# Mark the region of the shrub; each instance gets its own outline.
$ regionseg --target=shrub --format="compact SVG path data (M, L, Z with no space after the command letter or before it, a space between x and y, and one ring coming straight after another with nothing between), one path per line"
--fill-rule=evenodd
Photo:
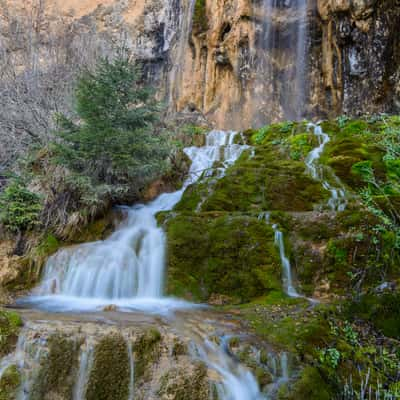
M38 195L30 191L21 183L15 180L13 180L5 189L3 193L0 196L0 220L5 227L12 231L16 232L31 229L39 223L39 216L42 209L41 199Z

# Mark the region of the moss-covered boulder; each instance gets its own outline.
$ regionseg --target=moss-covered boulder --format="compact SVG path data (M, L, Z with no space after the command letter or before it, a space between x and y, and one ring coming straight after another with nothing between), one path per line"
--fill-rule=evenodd
M330 388L326 384L319 371L314 367L308 366L303 370L299 379L294 383L293 387L283 387L280 391L278 398L281 400L331 400L334 396Z
M15 312L10 311L0 310L0 358L11 352L14 348L17 342L20 329L23 324L22 320L19 315Z
M87 385L86 400L127 400L129 395L130 366L127 343L122 335L115 334L104 337L95 347L94 352L94 359Z
M151 370L160 357L161 353L161 333L156 329L149 329L137 338L134 343L134 353L135 365L134 372L135 382L143 382L149 380L151 376Z
M76 341L60 333L50 336L48 340L48 354L41 361L39 370L30 395L30 400L36 400L71 399L75 381L77 377L78 367L79 348Z
M199 214L182 214L167 220L166 225L168 245L168 293L198 301L206 301L213 297L224 296L235 302L244 302L272 290L281 288L280 271L280 263L274 243L274 236L272 228L255 216L238 215L225 213L203 213Z
M3 372L0 381L0 400L17 400L18 391L21 381L20 373L15 365L11 365Z

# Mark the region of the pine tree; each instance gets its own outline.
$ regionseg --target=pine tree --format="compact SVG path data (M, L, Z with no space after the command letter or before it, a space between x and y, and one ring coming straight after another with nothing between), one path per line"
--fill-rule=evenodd
M121 184L133 184L141 187L150 179L163 170L168 152L166 142L163 137L153 132L153 124L157 119L160 109L150 89L142 84L142 75L140 70L128 57L120 57L114 60L102 59L93 72L85 71L79 79L75 93L76 103L76 111L80 123L75 123L61 114L58 118L59 130L58 135L63 141L57 145L60 160L74 171L90 177L94 183Z

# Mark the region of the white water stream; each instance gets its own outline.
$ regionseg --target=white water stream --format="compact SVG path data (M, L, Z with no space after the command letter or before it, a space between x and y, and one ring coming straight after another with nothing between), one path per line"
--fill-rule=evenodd
M236 132L212 131L207 135L206 146L185 148L185 152L192 161L188 177L181 190L171 193L163 194L149 204L126 207L127 218L115 232L106 240L63 249L50 258L46 265L42 282L32 295L20 302L52 311L93 311L100 310L108 305L113 305L124 311L138 309L149 312L162 313L171 309L193 306L183 301L163 297L164 270L165 264L165 234L157 225L156 214L161 211L171 210L180 199L187 186L195 182L202 176L216 175L221 177L228 166L233 164L248 146L234 144ZM220 400L259 400L266 397L261 394L257 381L250 371L236 362L225 352L205 341L199 353L202 360L212 369L218 372L223 380L218 387ZM74 390L74 400L81 400L85 398L86 385L93 357L93 346L87 342L81 349L79 361L79 372ZM10 365L17 364L22 370L26 369L23 364L30 358L21 342L13 354L0 365L0 372ZM134 361L131 345L128 340L130 371L129 400L134 400ZM24 393L28 393L32 380L28 373L24 372L24 386L21 390L21 399L25 399ZM216 171L212 169L216 161L220 165ZM19 340L25 340L22 333ZM38 345L39 352L43 346ZM39 360L39 354L35 359Z
M252 373L228 355L225 349L226 345L222 336L220 346L209 340L205 340L202 346L197 345L194 350L194 357L198 358L206 364L209 368L217 373L221 378L221 382L217 385L218 399L223 400L261 400L267 398L260 391L257 381Z
M277 224L271 224L270 220L270 216L269 212L264 212L259 215L259 220L265 220L266 223L271 225L275 235L275 244L278 248L282 267L283 277L283 286L285 293L290 297L295 297L293 298L304 297L298 293L294 286L292 277L291 266L290 261L286 254L283 233L279 229Z
M257 43L256 70L256 86L255 95L257 99L257 103L262 105L258 118L261 125L271 119L271 105L276 112L280 112L283 119L300 120L306 112L307 96L308 91L307 74L309 58L308 53L309 27L308 12L309 0L293 0L289 1L273 0L262 0L254 2L256 10L260 7L261 16L258 21L255 17Z
M323 152L326 145L330 140L329 136L324 132L319 124L308 123L308 127L318 139L318 146L313 149L308 155L305 161L307 169L311 176L322 183L323 187L332 194L328 202L328 206L334 211L344 211L347 205L347 201L345 192L338 178L334 174L330 174L337 184L337 187L332 186L325 178L323 166L319 164L319 160ZM285 293L292 298L305 297L298 293L294 286L290 261L286 254L283 233L279 229L277 224L272 224L271 226L275 234L275 243L279 250L280 258L283 270L283 285ZM259 220L265 220L267 224L270 224L270 215L267 211L259 215ZM316 299L308 298L310 302L315 303Z
M319 164L319 160L326 146L330 140L329 136L324 132L319 124L309 123L308 127L318 139L319 145L310 152L305 161L307 169L313 178L321 182L324 188L330 192L331 196L328 202L328 206L334 211L344 211L347 205L347 201L345 191L338 178L334 174L330 174L330 178L335 181L337 186L333 186L325 179L323 166Z
M49 259L45 267L43 279L40 285L31 296L22 300L22 304L30 304L51 311L87 311L98 310L111 305L123 311L135 309L159 313L170 309L190 306L190 304L180 300L163 297L165 258L165 234L157 224L156 216L158 212L171 210L178 203L187 187L195 182L203 175L208 176L214 172L213 165L219 161L218 176L222 176L226 168L234 163L248 146L233 143L237 132L212 131L207 135L205 147L189 147L184 150L192 162L188 177L181 189L175 192L163 194L148 204L125 207L127 218L108 239L60 250Z

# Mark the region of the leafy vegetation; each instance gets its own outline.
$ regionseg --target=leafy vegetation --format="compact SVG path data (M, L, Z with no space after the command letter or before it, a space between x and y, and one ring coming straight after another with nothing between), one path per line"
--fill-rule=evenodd
M33 228L39 224L39 220L42 207L42 203L40 197L36 194L32 192L22 183L14 179L11 182L0 195L0 221L5 227L14 232L25 231Z

